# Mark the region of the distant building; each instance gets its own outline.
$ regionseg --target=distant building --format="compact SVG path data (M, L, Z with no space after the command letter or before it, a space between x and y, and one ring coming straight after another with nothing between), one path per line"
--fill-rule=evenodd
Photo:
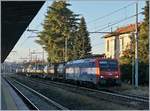
M93 54L82 58L80 59L91 58L105 58L106 57L104 53L102 54Z
M131 24L123 27L121 27L117 29L113 32L104 36L103 38L105 39L105 52L106 58L120 58L118 57L122 56L124 49L125 51L128 47L130 50L131 46L132 39L134 36L135 28L135 24ZM140 26L140 23L139 24Z

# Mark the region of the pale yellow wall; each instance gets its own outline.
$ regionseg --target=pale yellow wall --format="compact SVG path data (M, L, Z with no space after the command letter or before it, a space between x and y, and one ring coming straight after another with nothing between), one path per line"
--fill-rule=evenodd
M111 58L110 57L114 58L115 52L114 53L115 49L114 45L115 43L115 36L111 36L113 37L105 38L105 53L107 58ZM128 44L130 45L131 41L130 38L130 34L121 34L123 35L119 35L119 39L118 43L119 41L118 45L119 43L119 47L118 50L119 48L118 54L119 52L119 56L122 56L122 52L126 49ZM107 40L109 40L109 51L107 51ZM124 44L122 47L122 38L124 38ZM128 48L130 48L129 46Z
M111 58L110 57L114 58L114 44L115 40L114 42L115 36L111 36L113 37L105 38L105 53L107 58ZM109 40L109 51L107 51L107 40Z
M130 35L131 34L123 34L119 36L120 46L121 46L120 49L120 56L122 56L123 51L127 49L127 48L131 48L126 46L129 46L131 42ZM122 47L122 38L124 38L124 45Z

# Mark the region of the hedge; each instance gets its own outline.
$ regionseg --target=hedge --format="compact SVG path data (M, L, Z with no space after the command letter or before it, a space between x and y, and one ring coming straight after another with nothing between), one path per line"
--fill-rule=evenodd
M146 84L147 86L149 83L149 64L145 64L141 63L141 65L139 62L139 68L138 73L139 71L138 81L139 79L139 84L144 85ZM122 77L122 81L132 83L131 80L132 82L132 65L130 64L124 64L119 66L121 67L120 68L122 76L121 79Z

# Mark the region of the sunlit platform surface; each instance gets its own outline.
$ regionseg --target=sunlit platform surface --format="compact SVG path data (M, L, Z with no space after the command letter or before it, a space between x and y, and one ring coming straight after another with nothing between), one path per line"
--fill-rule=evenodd
M13 89L2 77L1 79L1 109L4 110L29 110L25 104L22 100Z

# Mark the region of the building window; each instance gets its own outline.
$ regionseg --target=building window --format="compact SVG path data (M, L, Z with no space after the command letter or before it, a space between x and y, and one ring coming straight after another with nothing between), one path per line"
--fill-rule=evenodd
M122 37L122 49L124 49L124 37Z
M107 40L107 53L109 50L109 40Z
M117 50L117 38L116 37L114 41L115 53Z

